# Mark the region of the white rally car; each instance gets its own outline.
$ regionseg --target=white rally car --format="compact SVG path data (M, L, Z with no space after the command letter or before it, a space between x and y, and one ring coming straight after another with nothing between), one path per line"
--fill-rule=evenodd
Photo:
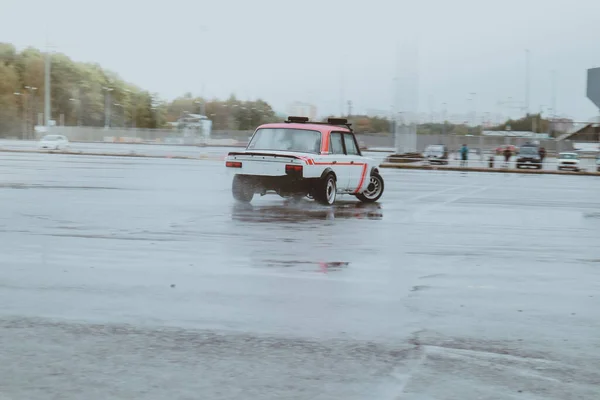
M252 136L245 150L229 153L225 160L228 170L233 171L232 194L237 201L250 202L256 193L263 195L272 191L283 197L301 198L307 196L323 204L331 205L335 202L337 194L351 194L364 202L375 202L382 196L384 189L384 181L379 173L375 160L362 156L354 134L346 119L338 118L329 118L327 123L311 122L306 117L290 117L283 123L272 123L259 126Z

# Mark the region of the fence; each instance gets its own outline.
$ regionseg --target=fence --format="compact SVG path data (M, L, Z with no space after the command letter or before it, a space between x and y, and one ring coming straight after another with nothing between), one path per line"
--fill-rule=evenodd
M116 128L106 129L99 127L58 126L50 128L50 133L62 134L68 137L70 141L91 142L116 142L149 143L182 144L196 145L205 143L204 139L193 136L183 136L178 130L144 129L124 129ZM456 151L464 144L482 154L493 151L500 146L509 145L520 146L530 139L529 138L501 136L476 136L421 134L417 135L417 150L422 153L428 145L441 144L446 145L451 152ZM253 131L227 131L213 130L211 134L211 141L217 145L245 145ZM358 134L357 138L363 147L370 148L394 149L395 145L394 135L388 133L370 134ZM574 150L573 144L570 140L558 141L551 139L539 139L540 145L546 148L549 154ZM41 137L44 133L37 133L37 139Z

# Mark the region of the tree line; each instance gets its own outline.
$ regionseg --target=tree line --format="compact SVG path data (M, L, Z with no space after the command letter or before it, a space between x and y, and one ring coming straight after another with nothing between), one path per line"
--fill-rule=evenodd
M51 115L57 124L101 127L107 125L114 127L137 128L176 128L175 123L184 113L195 113L205 115L212 120L214 130L252 130L262 123L281 121L285 116L276 114L270 105L264 100L242 101L231 95L227 100L207 99L188 93L171 101L162 100L156 93L152 93L122 79L115 73L103 68L99 64L76 62L62 53L52 53L51 58ZM12 44L0 43L0 136L18 136L33 137L33 127L37 124L43 124L45 54L39 50L31 47L18 52ZM347 116L357 133L390 133L394 126L389 118L363 115ZM446 122L421 124L416 131L420 134L479 134L482 128ZM513 120L489 129L494 130L533 130L547 133L549 122L537 114L531 114L521 119Z
M124 80L112 71L102 68L99 64L76 62L62 53L52 53L51 58L51 117L58 124L100 127L104 126L134 128L168 128L184 113L202 113L213 120L213 129L249 130L262 123L274 121L277 117L271 106L263 100L241 101L233 95L227 100L197 98L189 93L172 101L163 101L156 93L152 93ZM18 136L33 137L33 126L43 123L45 87L45 53L31 47L19 52L12 44L0 43L0 136Z

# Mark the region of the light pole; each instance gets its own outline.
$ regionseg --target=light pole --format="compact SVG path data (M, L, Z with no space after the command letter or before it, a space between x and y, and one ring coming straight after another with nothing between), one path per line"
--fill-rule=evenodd
M122 104L118 103L114 103L112 104L116 107L120 107L122 111L122 119L123 127L125 127L125 108Z
M18 92L14 92L13 94L21 99L20 104L21 102L21 139L23 140L25 139L26 129L26 111L25 98L22 93Z
M27 97L27 103L31 112L27 114L32 116L32 122L31 126L34 128L36 124L35 123L36 108L35 99L35 93L38 89L37 87L29 86L24 86L24 87L28 92L29 93ZM28 126L26 126L25 139L29 136L30 131Z
M103 86L102 88L105 92L105 129L109 129L111 124L111 93L114 89L109 87L105 87Z
M44 92L45 96L44 109L44 124L47 131L49 130L51 117L51 73L51 54L48 46L46 53L45 66L45 83Z
M472 122L475 127L477 125L477 121L476 117L477 113L477 108L476 99L477 93L475 92L471 92L470 95L472 99L472 111L471 109L472 115Z
M526 60L525 83L525 103L524 105L526 117L529 114L530 110L530 50L526 48L525 52Z
M447 127L447 103L443 102L442 105L443 109L442 110L442 125L443 123L442 130L442 134L445 135L446 135Z

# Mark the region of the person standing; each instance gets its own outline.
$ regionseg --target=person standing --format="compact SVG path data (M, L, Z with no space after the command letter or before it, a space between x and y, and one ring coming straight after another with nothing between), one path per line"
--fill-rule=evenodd
M512 152L510 146L506 146L504 150L505 166L506 167L508 167L508 164L512 155Z
M461 167L466 167L468 162L468 149L467 144L463 144L462 148L460 149L461 159Z
M546 156L546 149L544 147L540 147L538 152L539 154L540 159L540 163L543 165L544 160Z

